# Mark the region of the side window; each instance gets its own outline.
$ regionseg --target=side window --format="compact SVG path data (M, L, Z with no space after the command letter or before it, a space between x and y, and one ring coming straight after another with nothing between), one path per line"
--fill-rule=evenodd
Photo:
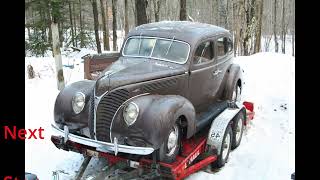
M222 38L217 39L217 56L220 57L225 55L226 54L225 49L226 51L224 38L220 37Z
M227 38L228 50L227 52L229 52L233 51L233 43L231 39L229 38Z
M195 64L199 64L213 60L214 55L213 50L213 42L211 41L206 41L208 42L201 43L197 48L194 57L193 63Z
M217 56L219 57L223 56L233 50L233 45L231 39L226 37L223 38L222 36L221 38L217 39L217 50L218 48Z

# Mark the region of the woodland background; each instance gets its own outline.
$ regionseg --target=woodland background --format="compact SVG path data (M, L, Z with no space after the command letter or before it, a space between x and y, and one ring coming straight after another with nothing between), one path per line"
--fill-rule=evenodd
M47 51L53 50L52 24L56 24L59 34L59 42L58 44L60 48L72 48L74 51L83 48L95 49L99 54L103 51L118 51L120 47L117 43L117 39L124 36L133 28L141 24L160 21L186 20L211 24L223 27L229 30L233 35L235 55L250 55L261 51L265 52L272 51L282 53L286 53L286 41L290 41L292 56L294 56L295 40L295 0L25 0L25 25L26 33L25 44L26 56L44 56ZM272 43L274 48L270 49L270 43Z

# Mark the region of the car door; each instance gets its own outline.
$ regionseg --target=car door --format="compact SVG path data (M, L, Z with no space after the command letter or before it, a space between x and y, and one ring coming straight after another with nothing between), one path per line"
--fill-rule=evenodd
M214 95L214 100L216 100L222 95L222 91L218 90L222 90L225 85L225 82L223 82L223 79L225 75L233 57L232 44L230 37L225 36L221 35L223 36L218 36L215 40L215 52L216 58L215 56L216 61L215 66L215 70L213 73L214 76L213 79L217 88L215 88L213 93Z
M189 78L189 99L193 104L197 112L205 110L212 100L214 96L213 92L216 92L216 85L215 85L213 72L215 72L216 68L214 65L215 64L214 60L214 43L213 39L208 39L203 41L196 46L196 50L191 58L191 62Z

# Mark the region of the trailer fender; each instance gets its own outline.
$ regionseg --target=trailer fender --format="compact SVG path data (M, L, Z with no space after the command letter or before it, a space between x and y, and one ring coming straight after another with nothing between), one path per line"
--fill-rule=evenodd
M221 148L224 134L227 128L230 123L241 110L245 111L245 109L243 106L239 106L235 108L228 108L221 113L221 114L214 119L211 125L211 128L210 128L207 140L207 145L216 149L217 151L217 155L220 155Z

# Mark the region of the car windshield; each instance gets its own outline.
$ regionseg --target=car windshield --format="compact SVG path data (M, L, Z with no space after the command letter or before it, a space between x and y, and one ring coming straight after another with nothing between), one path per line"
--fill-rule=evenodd
M141 57L145 57L168 61L180 64L184 64L187 60L190 48L188 44L184 42L179 41L172 39L167 39L152 37L147 37L140 36L136 37L130 37L127 41L124 48L123 53L124 56Z

